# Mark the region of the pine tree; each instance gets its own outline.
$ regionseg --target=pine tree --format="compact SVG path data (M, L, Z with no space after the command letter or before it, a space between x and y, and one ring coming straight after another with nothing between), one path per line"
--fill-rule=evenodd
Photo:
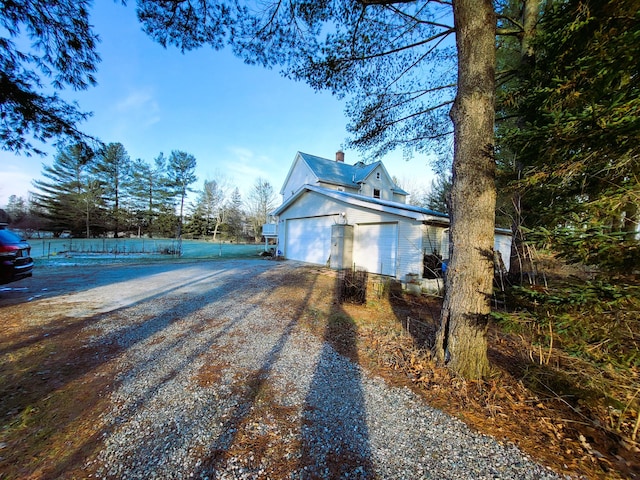
M552 3L543 16L532 48L536 56L524 66L522 75L505 89L505 113L518 119L518 123L508 123L500 129L500 143L504 151L501 180L507 189L518 194L514 209L529 230L536 229L547 245L551 245L570 261L595 264L608 269L630 272L640 264L636 237L640 191L640 89L633 80L640 75L637 59L640 54L640 5L633 1L566 0Z
M35 2L23 0L4 1L0 10L0 24L3 32L0 38L0 149L29 154L42 152L30 142L29 135L42 142L54 138L82 143L94 140L78 131L77 123L87 118L88 114L81 112L76 104L65 102L55 93L49 93L50 89L60 90L67 86L77 90L85 89L96 84L94 75L100 58L96 51L98 37L92 30L89 19L89 8L92 2L85 0L42 0ZM28 37L32 41L28 48L24 48L15 40Z
M145 231L151 237L158 232L155 227L155 221L159 216L162 205L171 201L169 197L166 170L166 159L161 152L154 160L153 166L140 159L133 161L131 179L127 189L131 203L131 207L139 232Z
M226 224L228 237L237 241L244 236L245 215L243 211L243 201L239 190L236 186L231 195L227 216L227 220Z
M432 181L430 190L426 197L425 206L428 208L437 212L445 213L449 213L449 209L452 181L450 175L444 174L438 176Z
M40 191L35 193L33 202L53 224L55 230L70 229L75 235L82 234L90 237L92 228L100 230L100 224L96 221L100 216L104 207L102 201L102 191L100 185L93 179L91 174L94 163L94 152L80 143L66 148L59 151L51 166L44 165L42 175L47 180L38 180L33 183Z
M110 143L97 154L95 164L93 168L93 174L100 184L103 193L104 203L108 210L109 225L117 239L123 222L125 212L122 209L123 199L131 174L131 164L130 159L124 147L121 143Z
M184 216L184 212L185 200L188 193L192 191L190 186L198 179L195 174L196 160L194 156L182 151L172 151L168 161L167 170L167 185L171 196L178 201L179 210L177 230L176 231L176 238L180 238Z

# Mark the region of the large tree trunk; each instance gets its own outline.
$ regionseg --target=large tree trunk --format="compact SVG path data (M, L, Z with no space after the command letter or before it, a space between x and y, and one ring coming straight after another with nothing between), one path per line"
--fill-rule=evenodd
M494 137L495 41L496 18L491 0L453 0L458 56L458 92L451 114L454 125L454 149L453 184L451 193L450 234L452 249L446 277L446 291L435 349L437 358L448 365L453 372L471 380L485 377L489 371L486 336L492 291L496 192L495 185Z

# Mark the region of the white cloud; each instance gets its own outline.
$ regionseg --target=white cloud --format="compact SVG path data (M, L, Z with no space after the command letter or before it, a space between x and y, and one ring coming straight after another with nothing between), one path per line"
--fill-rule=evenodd
M269 156L258 154L251 150L244 147L229 147L228 150L231 158L225 164L230 176L240 181L239 186L240 190L246 193L250 190L255 183L256 179L260 177L270 182L275 191L279 191L281 185L288 171L290 164L286 162L275 163Z
M161 108L151 89L147 88L143 88L131 92L124 98L116 102L114 110L123 123L147 127L153 125L161 120Z

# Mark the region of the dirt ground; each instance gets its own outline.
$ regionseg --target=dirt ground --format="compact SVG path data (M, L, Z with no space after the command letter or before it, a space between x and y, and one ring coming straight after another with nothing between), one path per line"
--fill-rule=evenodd
M271 301L300 311L300 321L312 333L332 332L326 338L339 352L350 354L342 348L344 338L356 336L358 351L353 356L363 367L396 385L407 386L422 396L428 403L461 419L476 430L516 444L533 458L561 473L587 478L638 478L640 474L640 453L634 445L622 445L605 429L593 424L561 398L540 395L527 389L521 379L527 363L521 340L490 330L490 354L496 378L483 382L468 382L450 375L432 361L428 347L437 327L439 300L434 297L415 297L405 295L391 284L373 279L367 283L366 304L339 303L337 297L338 275L322 268L300 267L271 292ZM36 272L33 278L7 286L0 291L0 419L0 478L79 478L83 463L95 453L101 442L96 420L108 408L107 400L116 373L110 360L118 355L118 346L90 346L91 329L87 319L119 308L118 301L107 301L103 289L121 289L123 305L147 291L156 274L174 268L178 283L186 264L148 264L150 265L50 268ZM314 276L314 289L311 295L299 285ZM251 264L238 261L237 268L251 268ZM156 285L159 295L170 286ZM346 316L351 322L339 321Z

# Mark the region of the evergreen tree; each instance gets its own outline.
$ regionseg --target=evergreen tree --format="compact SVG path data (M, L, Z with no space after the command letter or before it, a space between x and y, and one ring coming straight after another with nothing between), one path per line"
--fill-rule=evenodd
M28 214L28 209L26 201L23 197L19 197L15 195L11 195L8 199L5 211L9 216L12 224L14 228L21 228L17 226Z
M227 195L224 186L215 180L205 180L202 191L201 191L194 210L194 216L199 218L201 227L199 231L201 235L207 236L211 235L213 241L216 241L221 225L226 222L227 212L228 214Z
M97 155L93 172L102 187L104 202L108 210L109 223L109 227L113 229L115 237L118 237L125 216L122 210L123 199L131 174L131 168L130 159L124 147L121 143L110 143L102 149Z
M640 74L637 58L640 53L640 4L627 0L566 0L551 3L541 20L533 46L534 58L525 64L522 75L505 89L504 115L516 118L517 122L508 122L500 130L500 146L508 154L501 157L501 180L510 191L518 193L513 209L528 229L537 229L547 244L553 245L569 260L594 264L620 271L631 271L640 264L638 243L636 237L640 191L639 145L640 135L640 89L634 81Z
M159 216L162 205L171 201L168 190L166 170L166 159L161 152L152 165L140 159L135 160L132 164L131 182L128 186L128 192L134 217L138 227L139 232L145 231L151 237L158 232L155 227L155 219Z
M189 192L193 191L190 186L198 179L195 174L196 160L194 156L182 151L172 151L168 161L167 172L167 184L172 198L177 199L179 207L179 212L176 238L180 238L184 216L184 205L186 197Z
M159 205L158 210L154 224L154 232L156 236L168 238L175 238L176 231L178 231L179 225L179 219L175 211L175 207L172 202L166 202Z
M242 208L243 202L239 189L236 186L231 195L227 216L226 228L228 237L237 241L244 236L245 215Z
M2 29L0 40L0 148L16 152L43 153L29 141L29 134L39 141L46 141L52 138L69 138L77 143L90 140L77 129L77 123L87 118L87 114L80 111L77 105L65 102L55 93L49 93L49 89L59 90L68 86L78 90L85 89L97 83L94 76L99 57L95 49L99 38L92 31L89 19L90 0L40 0L36 2L24 0L3 1L0 11L0 25ZM30 47L24 50L16 40L22 40L25 36L31 40Z
M59 151L51 166L44 165L42 175L47 180L38 180L33 183L40 191L35 193L33 202L52 223L56 230L70 229L75 234L83 234L90 237L92 225L99 228L96 220L100 215L103 208L101 187L92 178L91 174L94 160L94 152L81 144L76 144Z
M425 199L425 207L438 212L445 213L449 213L449 207L452 184L452 179L450 175L442 174L432 180L431 188Z

